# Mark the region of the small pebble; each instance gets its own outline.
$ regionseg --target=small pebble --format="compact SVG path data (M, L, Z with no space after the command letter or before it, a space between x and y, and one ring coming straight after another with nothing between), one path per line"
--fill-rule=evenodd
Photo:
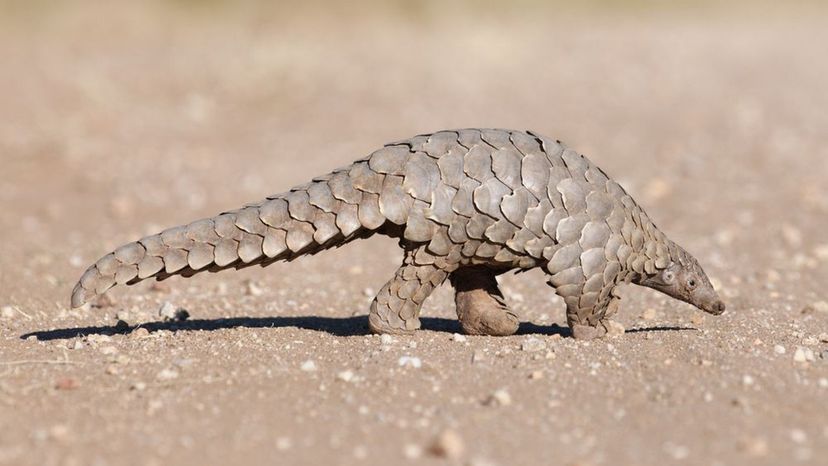
M250 296L261 296L264 292L261 286L257 282L248 279L245 283L245 293Z
M824 350L820 353L821 360L822 359L828 361L828 349Z
M828 302L824 301L819 301L812 303L810 306L814 311L822 313L828 313Z
M69 257L69 264L74 267L81 267L85 265L85 260L82 256L75 254L74 254Z
M373 288L367 287L365 288L364 288L362 292L364 296L369 297L374 297L376 294L375 290Z
M798 248L802 243L802 234L800 230L794 226L789 224L782 224L782 235L784 239L790 247L794 248Z
M412 444L408 444L404 446L403 453L406 458L410 460L415 460L421 457L423 452L421 447L418 445Z
M158 314L164 321L183 321L189 318L189 312L182 308L176 308L171 302L165 301L159 309Z
M354 380L354 372L350 370L344 370L346 371L342 371L337 374L337 379L346 382L350 382Z
M178 378L179 374L178 372L172 369L164 369L157 374L156 377L157 380L164 381L172 380Z
M690 452L687 446L675 444L671 442L666 442L663 448L666 452L676 460L681 460L686 459L689 455Z
M288 437L280 437L276 439L276 446L277 450L282 451L289 450L292 446L292 442L290 438Z
M768 445L766 441L760 438L748 438L739 443L739 447L743 452L749 456L754 457L762 457L768 455Z
M783 346L778 344L774 346L774 352L777 354L782 355L786 353L786 348Z
M383 334L380 336L380 340L383 345L389 345L393 343L395 341L391 335L387 334Z
M803 430L799 429L792 429L790 432L790 437L793 442L798 443L805 443L807 440L807 434Z
M300 370L307 372L312 372L317 370L317 366L315 362L312 360L305 360L300 366Z
M59 390L71 390L76 389L80 386L76 379L69 377L65 377L67 378L62 378L57 381L54 387Z
M142 382L139 381L132 384L130 388L132 390L138 391L142 391L146 389L147 386L146 383Z
M182 368L182 369L190 367L194 364L195 360L188 358L178 358L173 361L173 364L177 367Z
M742 378L742 382L745 386L749 386L753 385L755 381L753 377L750 375L745 374Z
M493 392L484 404L488 406L507 406L511 404L512 400L510 394L504 389L500 389Z
M58 424L51 427L49 431L49 435L55 440L59 442L66 442L70 436L72 432L69 427L63 424Z
M453 341L458 342L466 342L467 340L466 336L462 335L463 334L454 333L451 338Z
M465 445L462 438L455 430L448 429L441 432L435 439L429 448L429 452L433 455L442 458L456 460L463 456L465 449Z
M401 356L398 361L398 365L401 367L405 367L420 368L422 365L421 359L417 357L407 356Z
M354 457L360 460L367 458L368 454L367 448L363 445L358 445L353 448L353 452L352 452Z
M811 362L815 360L814 352L809 348L801 347L797 347L795 352L793 358L795 362Z
M644 187L644 194L651 202L656 202L669 195L673 189L671 183L662 178L652 178Z
M480 350L475 350L472 355L472 356L471 360L472 364L478 364L482 363L486 361L486 354L484 351Z
M17 314L13 306L7 305L0 308L0 317L8 319L14 318Z
M494 462L494 461L487 458L481 457L475 457L470 460L467 464L469 466L498 466L498 463ZM581 463L571 463L574 464L583 464Z
M546 349L546 343L538 338L533 337L529 337L521 343L521 351L532 352L541 351Z

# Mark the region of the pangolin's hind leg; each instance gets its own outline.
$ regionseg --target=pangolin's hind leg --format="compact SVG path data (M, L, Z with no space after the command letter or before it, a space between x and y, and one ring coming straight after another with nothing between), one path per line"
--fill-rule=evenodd
M456 291L455 298L457 315L464 333L475 335L484 335L503 336L515 334L519 326L518 317L508 307L498 285L495 272L484 267L466 267L454 271L450 276L450 280Z
M395 276L384 285L372 302L369 315L369 329L375 333L409 334L420 327L419 313L422 305L434 289L444 282L449 273L444 261L437 260L423 249L407 250L403 264L396 272Z

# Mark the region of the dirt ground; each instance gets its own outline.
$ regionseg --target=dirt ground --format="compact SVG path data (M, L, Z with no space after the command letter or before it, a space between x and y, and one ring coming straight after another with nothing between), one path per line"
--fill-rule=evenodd
M813 5L785 10L758 6L650 9L647 2L569 10L527 1L515 5L439 3L335 7L322 3L297 11L253 3L145 2L7 2L0 4L0 382L0 464L76 465L247 464L637 464L826 464L828 460L828 120L828 12ZM565 327L563 304L538 272L501 277L504 293L524 322L519 335L503 338L458 336L450 288L442 286L425 305L424 329L411 337L368 336L366 314L372 295L396 269L402 255L392 240L378 237L287 264L114 289L99 306L68 310L70 289L88 264L128 240L264 198L363 156L389 141L435 130L470 126L530 129L561 139L589 156L631 192L667 234L698 257L728 303L728 313L715 318L644 288L625 287L619 319L628 332L619 338L590 342L573 341ZM164 322L157 312L165 301L190 312L185 322Z

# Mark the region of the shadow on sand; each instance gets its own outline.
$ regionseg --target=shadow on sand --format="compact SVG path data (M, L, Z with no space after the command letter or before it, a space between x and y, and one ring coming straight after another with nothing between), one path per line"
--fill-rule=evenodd
M162 330L177 331L211 331L238 328L269 328L292 327L328 333L335 336L355 336L368 334L367 316L339 317L297 316L293 317L244 317L209 319L197 319L182 321L160 321L144 323L137 326L97 326L57 329L31 332L21 335L22 340L33 336L41 341L71 339L93 334L111 335L120 334L128 334L139 328L144 328L151 332ZM569 328L553 324L549 326L542 326L527 322L522 322L517 334L558 335L565 337L572 336ZM461 327L455 319L424 317L421 321L422 329L452 333L461 333ZM631 333L658 331L685 331L698 329L683 327L651 327L626 330Z

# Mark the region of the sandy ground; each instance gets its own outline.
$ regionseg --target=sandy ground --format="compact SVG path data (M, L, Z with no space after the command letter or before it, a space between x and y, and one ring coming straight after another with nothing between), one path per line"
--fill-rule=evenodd
M0 311L0 464L415 464L820 464L828 463L828 153L827 14L820 9L780 10L568 11L525 3L518 7L411 6L376 12L319 7L298 12L222 5L60 6L5 4L0 27ZM450 289L442 286L425 305L424 329L411 338L368 336L365 316L372 295L393 273L402 256L391 239L374 238L288 264L115 289L101 306L68 311L69 290L88 263L129 239L255 201L363 156L383 143L438 129L470 126L533 129L580 149L628 188L667 234L700 258L728 302L728 313L715 319L649 290L626 287L619 319L629 331L620 338L586 343L568 337L562 303L537 272L501 278L507 298L524 322L520 335L504 338L458 337ZM157 312L163 302L189 310L190 320L164 323Z

